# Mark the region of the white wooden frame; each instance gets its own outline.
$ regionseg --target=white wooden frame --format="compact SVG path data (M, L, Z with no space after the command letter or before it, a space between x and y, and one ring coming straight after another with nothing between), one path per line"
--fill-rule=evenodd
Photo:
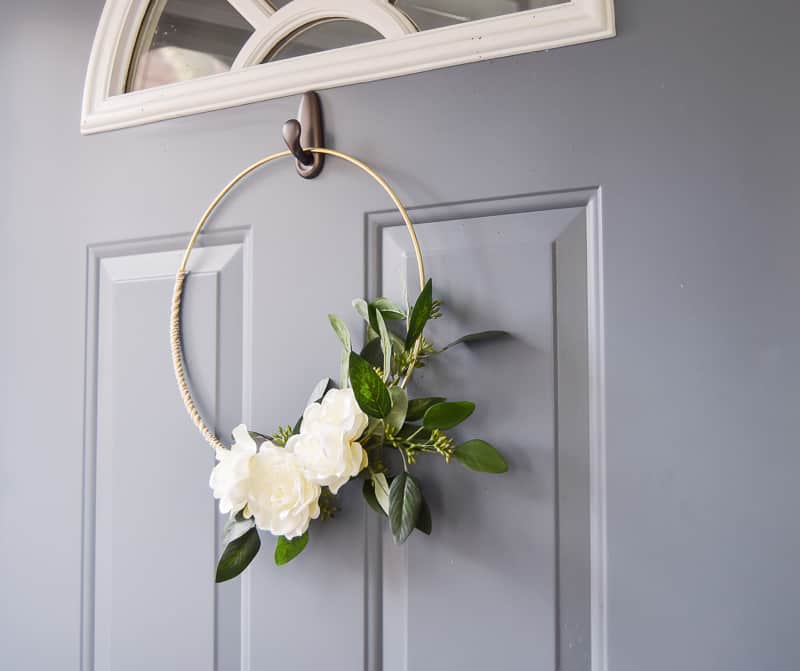
M413 23L385 0L294 0L275 12L260 0L228 0L255 29L236 59L230 72L128 93L123 93L139 30L151 0L106 0L91 52L84 91L81 128L84 135L295 94L309 89L321 89L402 75L454 65L602 39L615 35L613 0L573 0L560 4L417 33ZM299 27L326 18L347 18L365 23L381 33L386 39L256 66L277 44Z

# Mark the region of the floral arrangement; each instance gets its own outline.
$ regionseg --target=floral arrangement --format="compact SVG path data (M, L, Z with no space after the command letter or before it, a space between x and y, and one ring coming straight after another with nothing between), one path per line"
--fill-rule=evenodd
M474 471L503 474L508 468L505 460L493 446L482 440L469 440L458 445L447 432L468 418L476 406L468 401L450 402L441 397L409 398L406 390L414 369L424 367L426 360L459 344L506 335L500 330L467 335L439 350L423 335L426 323L441 316L441 301L433 300L431 280L427 282L412 309L403 309L382 297L369 303L362 299L353 300L354 308L367 324L367 342L359 354L353 351L351 335L341 318L329 314L330 323L343 346L340 389L327 378L316 387L301 418L292 426L283 427L270 436L251 431L243 424L234 429L231 449L217 449L217 462L209 481L221 513L230 515L223 534L224 550L217 566L216 579L219 583L241 574L262 546L258 529L278 537L273 558L278 565L286 564L306 548L311 520L327 520L336 514L336 493L352 479L361 479L363 498L378 514L387 517L395 543L402 544L415 529L429 535L432 529L431 514L416 477L410 472L421 456L437 456L449 463L454 459ZM402 467L395 472L387 465L387 450L399 454ZM388 327L387 321L406 325L402 336Z

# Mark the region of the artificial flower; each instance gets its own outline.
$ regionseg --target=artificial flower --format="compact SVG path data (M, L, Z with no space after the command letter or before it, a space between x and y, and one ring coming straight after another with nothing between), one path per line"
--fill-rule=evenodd
M245 506L248 500L250 465L251 459L257 454L257 445L244 424L240 424L233 431L234 443L230 449L216 448L216 457L218 462L212 471L209 482L215 498L219 499L219 507L221 513L237 512Z
M318 501L321 491L320 486L307 478L298 456L286 448L278 447L268 441L261 445L259 451L250 461L249 491L246 516L252 515L258 528L289 540L304 534L308 528L311 519L315 519L321 514Z

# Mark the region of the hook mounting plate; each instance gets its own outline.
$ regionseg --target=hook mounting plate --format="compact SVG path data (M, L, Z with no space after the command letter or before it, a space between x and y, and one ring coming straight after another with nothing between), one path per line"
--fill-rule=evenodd
M285 143L296 159L296 168L299 175L304 178L311 179L319 175L325 162L322 154L308 152L303 148L324 148L324 131L321 107L318 95L314 91L304 92L299 105L297 118L288 120L283 126L282 133Z

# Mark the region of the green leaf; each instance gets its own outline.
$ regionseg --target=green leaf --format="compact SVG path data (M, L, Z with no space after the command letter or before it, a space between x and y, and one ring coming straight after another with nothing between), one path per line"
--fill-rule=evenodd
M340 385L342 389L346 389L349 385L349 352L343 349L340 356Z
M410 349L421 335L426 324L430 318L432 310L432 281L429 279L422 290L411 312L405 343L406 348Z
M431 512L426 500L423 497L419 514L415 528L429 536L432 531L432 521Z
M417 481L413 476L404 471L394 478L389 488L389 517L391 529L396 544L401 544L405 541L416 526L422 504L422 493Z
M337 387L332 379L326 377L319 381L310 394L306 403L306 408L309 404L320 402L326 393L331 389Z
M258 448L262 444L271 439L264 435L257 432L252 431L248 431L248 433L255 442Z
M406 421L412 422L422 419L426 411L432 406L443 402L447 400L442 397L424 397L426 398L413 399L409 400Z
M333 329L346 351L349 352L352 350L352 343L349 331L345 323L337 316L329 313L328 318Z
M244 571L259 551L261 544L257 530L253 527L241 536L227 544L218 563L215 581L219 583L232 579Z
M388 389L370 364L358 354L351 352L349 356L349 374L354 394L358 404L365 413L376 418L385 418L391 410L392 402Z
M370 305L369 311L370 321L374 320L376 324L376 329L380 337L381 348L383 356L381 368L384 372L384 381L388 380L391 373L392 349L391 341L389 335L384 319L380 311Z
M304 550L308 543L308 533L307 531L302 535L289 540L282 536L279 537L275 548L274 557L275 564L279 566L284 565L299 555Z
M507 463L500 453L490 444L482 440L477 440L468 441L455 447L453 456L461 462L465 466L475 471L500 474L507 471L508 467Z
M383 352L380 338L376 338L369 341L361 351L361 356L369 362L374 367L379 368L383 366Z
M226 546L243 535L256 525L253 518L243 518L238 513L230 516L223 529L222 544Z
M354 309L362 318L365 322L369 323L368 306L367 302L361 298L356 298L358 299L353 299L352 304Z
M491 330L469 334L461 337L442 348L441 353L451 348L460 344L466 344L507 337L511 335L509 332L500 330Z
M419 426L420 425L406 423L398 433L397 431L397 437L403 439L409 439L413 434L415 437L415 441L421 443L428 442L432 439L432 435L431 431Z
M469 417L473 412L475 408L475 404L471 402L462 401L460 402L444 402L433 405L424 413L423 425L429 429L436 429L445 430L453 428Z
M370 303L370 306L375 308L381 312L384 318L388 320L401 320L406 318L406 313L398 306L386 298L380 297Z
M374 492L376 500L378 504L387 516L390 508L389 497L390 486L384 473L379 472L371 474L371 481L374 487Z
M386 511L383 510L376 497L376 491L372 480L365 480L363 484L362 491L363 497L369 506L379 514L386 516Z
M393 387L389 389L392 402L392 409L385 419L386 423L394 428L395 432L400 431L405 422L408 406L408 400L407 395L404 389L400 387Z

